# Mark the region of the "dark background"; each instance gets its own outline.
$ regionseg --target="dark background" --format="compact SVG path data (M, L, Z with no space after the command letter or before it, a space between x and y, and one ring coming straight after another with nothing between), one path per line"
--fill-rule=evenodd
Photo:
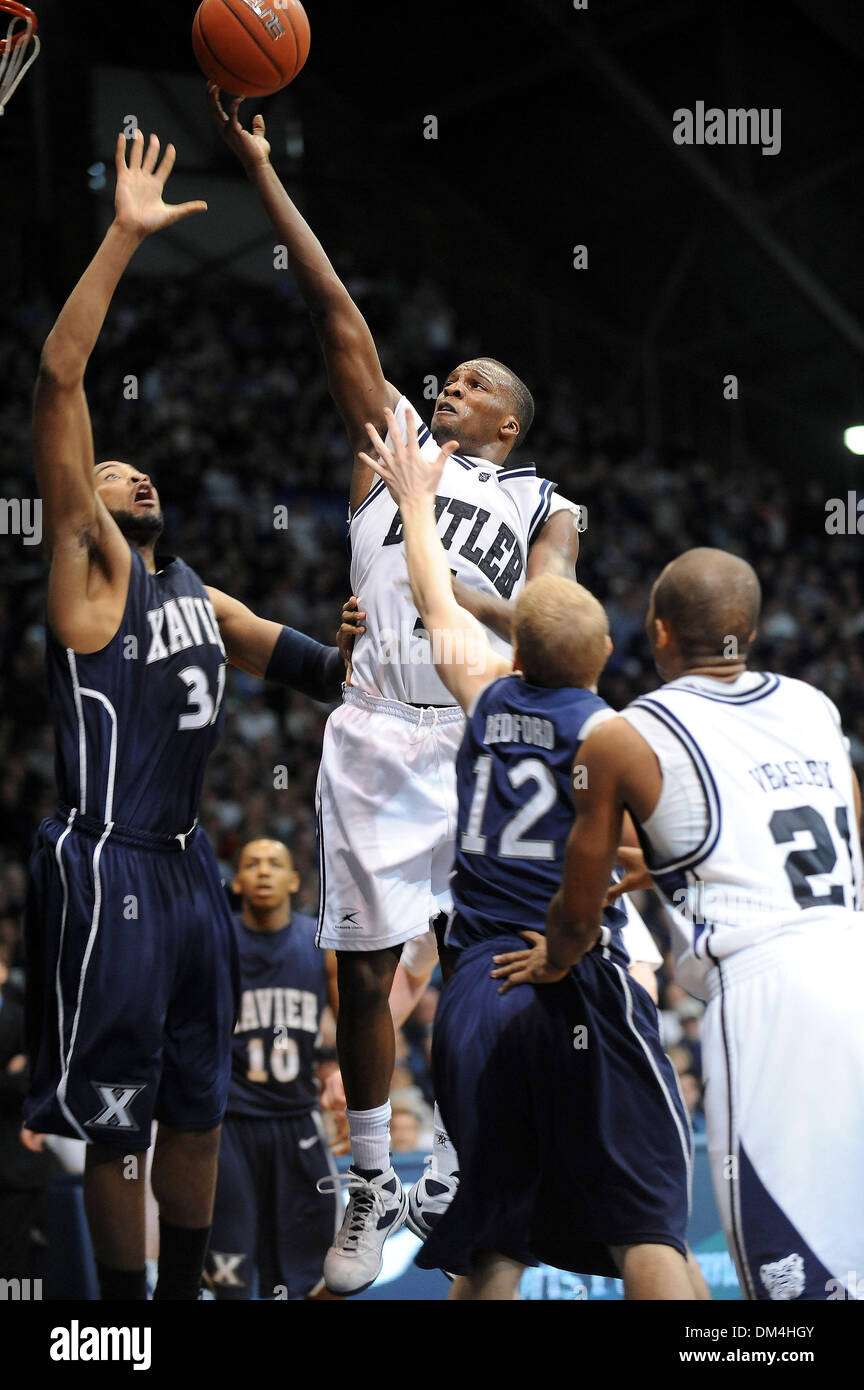
M303 162L281 161L327 246L353 256L368 275L433 276L458 308L460 334L514 365L540 393L550 376L566 376L574 407L603 410L616 429L685 456L694 446L723 467L767 460L797 479L817 473L834 493L854 484L860 465L842 447L842 428L863 418L864 282L861 271L861 181L864 146L864 20L860 6L835 0L730 0L714 5L684 0L591 0L589 11L574 11L569 0L504 0L430 5L346 4L309 0L313 40L308 67L290 91L259 103L277 133L282 122L300 121L306 148ZM41 0L42 55L0 122L0 153L4 167L3 261L14 276L64 291L92 249L100 201L88 190L86 169L111 153L106 131L94 131L91 71L99 65L145 69L158 80L196 72L188 38L195 0L139 6ZM701 100L709 105L782 108L782 149L772 158L751 147L680 148L671 142L672 112ZM190 126L203 133L202 107L177 102L172 130L183 167ZM234 165L213 139L195 171L234 176ZM733 407L722 399L722 378L737 374L741 399ZM572 246L588 245L589 270L572 270ZM421 138L426 114L439 116L439 140Z

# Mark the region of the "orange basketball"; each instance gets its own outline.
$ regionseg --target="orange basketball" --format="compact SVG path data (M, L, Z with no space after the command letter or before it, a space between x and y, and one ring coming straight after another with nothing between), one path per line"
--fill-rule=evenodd
M196 60L206 75L217 83L221 89L238 96L263 96L281 90L299 74L307 59L311 40L309 22L300 0L203 0L193 21L192 40Z

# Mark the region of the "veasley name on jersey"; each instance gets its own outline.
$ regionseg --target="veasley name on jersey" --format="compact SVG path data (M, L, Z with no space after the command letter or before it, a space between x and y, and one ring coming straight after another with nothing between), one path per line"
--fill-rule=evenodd
M508 742L512 742L536 746L551 750L555 748L555 728L551 721L537 717L505 712L487 715L484 741L487 745Z
M834 789L834 785L829 769L829 761L820 759L793 759L782 762L766 762L748 769L748 773L757 783L763 792L782 789L794 786L814 786Z
M220 636L215 612L209 600L196 596L184 596L168 599L158 608L146 612L151 635L146 665L165 659L179 651L196 646L209 644L216 645L224 656L225 649Z
M490 543L490 533L480 538L490 518L490 512L476 505L464 502L459 499L436 495L435 502L436 521L439 525L439 533L444 549L450 552L461 530L462 543L457 553L474 565L488 578L502 598L510 599L514 586L524 571L524 560L516 536L510 527L503 522L498 525L497 533ZM404 544L403 524L400 511L396 509L389 531L382 542L386 545Z
M292 1028L318 1034L318 1000L314 993L288 988L269 987L243 991L240 1018L234 1030L235 1034L264 1029Z

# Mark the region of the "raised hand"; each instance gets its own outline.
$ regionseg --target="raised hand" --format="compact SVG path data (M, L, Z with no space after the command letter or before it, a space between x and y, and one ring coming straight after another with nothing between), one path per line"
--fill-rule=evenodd
M371 441L377 452L377 459L362 451L358 456L362 461L385 481L392 498L399 503L425 496L434 496L447 458L458 448L458 441L447 441L435 460L425 459L420 450L416 431L418 422L410 410L406 417L408 441L404 442L394 414L389 408L384 413L392 443L388 448L373 425L367 422L366 428Z
M238 97L233 100L228 114L221 105L218 85L211 81L207 87L207 97L213 123L223 141L237 156L248 171L256 166L269 163L270 145L266 138L266 128L263 116L259 114L254 117L251 133L241 125L237 112L244 98Z
M145 154L143 133L136 129L130 142L127 164L126 137L122 134L118 135L115 157L117 176L115 199L115 221L118 227L142 238L193 214L207 210L207 202L193 201L177 205L166 204L163 199L164 187L175 163L176 151L173 144L169 144L157 168L160 149L158 137L152 133Z

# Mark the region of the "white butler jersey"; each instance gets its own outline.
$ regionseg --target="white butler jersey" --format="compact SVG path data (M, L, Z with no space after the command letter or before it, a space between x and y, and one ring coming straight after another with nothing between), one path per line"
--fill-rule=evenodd
M835 706L819 691L801 681L776 675L745 672L732 684L705 677L683 677L632 703L622 714L650 744L660 763L664 783L656 809L641 827L648 866L669 907L680 983L693 993L706 998L706 978L713 965L746 948L780 936L809 934L816 952L827 924L853 925L861 906L862 864L853 797L851 764ZM864 933L864 915L856 918Z
M434 670L435 651L415 608L408 579L400 512L380 478L350 519L351 587L366 615L366 634L355 641L351 684L370 695L418 705L449 706L454 701ZM550 516L563 509L574 514L574 525L580 525L580 508L555 494L555 483L538 477L533 464L503 469L485 460L453 454L445 463L436 500L437 527L453 574L470 587L511 601L525 587L528 550ZM423 456L436 459L440 450L423 424L417 432ZM506 641L487 629L488 640L499 655L510 657L513 649ZM407 398L401 397L394 413L405 438Z

